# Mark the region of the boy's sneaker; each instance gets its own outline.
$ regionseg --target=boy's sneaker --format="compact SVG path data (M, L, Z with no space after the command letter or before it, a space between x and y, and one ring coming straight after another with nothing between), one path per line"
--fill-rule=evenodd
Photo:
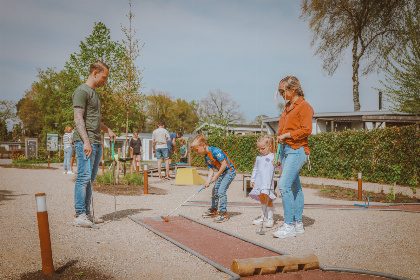
M214 220L214 222L221 223L227 221L229 219L227 215L227 213L220 213Z
M277 231L273 233L273 237L280 238L295 237L296 235L296 233L294 225L289 225L285 223L284 223Z
M272 228L274 225L274 221L273 219L269 219L265 221L264 222L264 226L267 228Z
M304 229L303 224L302 222L295 222L294 224L296 233L304 233Z
M202 214L203 219L204 218L208 218L218 215L218 212L217 211L210 208L206 211L206 212Z
M84 213L78 216L79 217L73 216L75 217L73 221L73 225L75 226L86 227L90 227L92 226L92 222L89 220L87 215L85 214L87 213Z
M261 217L257 219L256 219L251 223L254 225L261 225L263 222L263 218ZM266 221L265 218L264 221Z
M103 219L97 218L90 214L86 216L88 217L88 218L93 224L93 220L95 224L99 223L103 223L104 222Z

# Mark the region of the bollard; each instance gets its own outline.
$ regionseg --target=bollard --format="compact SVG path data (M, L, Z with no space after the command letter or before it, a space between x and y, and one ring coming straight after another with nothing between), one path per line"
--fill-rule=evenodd
M148 194L148 167L146 163L143 167L144 175L144 194Z
M105 171L105 166L104 159L102 159L102 175L104 175Z
M361 201L362 201L362 172L359 172L358 175L358 200Z
M53 274L54 270L52 256L51 244L49 226L47 209L46 208L46 193L39 193L35 195L37 206L37 215L39 234L41 252L42 264L42 270L43 274Z
M48 167L50 167L50 155L48 155Z
M139 170L140 162L138 161L136 161L136 171L138 174Z

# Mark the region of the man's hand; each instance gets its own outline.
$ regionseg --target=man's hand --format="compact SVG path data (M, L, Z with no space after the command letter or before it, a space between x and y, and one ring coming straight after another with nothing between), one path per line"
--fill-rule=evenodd
M84 141L83 149L84 147L84 151L86 154L87 158L89 158L91 156L92 152L92 148L89 141L85 142Z
M107 132L111 141L115 141L116 139L116 135L109 127Z

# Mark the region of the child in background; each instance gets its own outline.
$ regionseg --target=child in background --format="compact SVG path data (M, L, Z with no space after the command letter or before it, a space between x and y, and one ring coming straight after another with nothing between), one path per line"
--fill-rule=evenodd
M209 147L205 137L200 134L194 138L191 144L191 148L200 155L205 155L205 160L209 171L207 180L204 185L207 189L211 182L215 183L212 192L212 201L210 209L202 215L205 218L216 216L214 221L219 223L227 221L229 219L227 213L227 197L226 192L236 175L236 169L234 165L227 155L219 148L215 147ZM218 206L220 200L220 206Z
M262 214L259 218L253 221L254 226L263 224L265 227L269 228L273 227L274 223L273 214L274 216L274 209L273 202L276 198L274 191L274 186L272 177L275 166L273 165L274 159L274 155L272 152L273 138L267 135L263 135L257 141L257 147L261 155L257 156L251 177L250 185L253 190L249 193L250 197L261 202Z
M186 145L184 144L186 143L185 139L181 139L179 140L180 142L180 146L181 144L180 151L180 162L183 163L187 163L187 158L188 150Z

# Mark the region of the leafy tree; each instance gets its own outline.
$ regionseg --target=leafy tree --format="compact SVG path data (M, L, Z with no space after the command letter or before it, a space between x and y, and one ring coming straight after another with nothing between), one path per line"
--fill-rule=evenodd
M405 24L400 27L401 40L404 40L405 48L398 52L393 54L392 59L389 60L390 67L384 69L386 76L385 78L386 82L381 82L385 87L386 100L392 103L392 110L420 115L420 28L420 5L418 2L405 12Z
M135 63L140 55L140 49L138 45L138 39L134 39L137 30L132 29L132 20L134 15L131 11L131 0L129 1L130 11L127 17L129 21L129 27L122 27L122 31L124 32L126 38L123 41L125 48L125 56L120 58L121 72L120 74L122 78L117 85L117 97L123 106L125 114L125 131L126 135L125 144L126 149L128 148L127 141L129 126L133 121L132 116L129 114L138 111L142 111L141 103L143 103L144 95L140 93L142 77L141 76L142 70L139 70ZM124 153L127 154L127 149Z
M164 121L169 124L171 114L170 110L173 102L172 98L168 92L159 91L152 89L146 99L146 107L148 119L147 128L149 132L157 128L159 121ZM167 125L166 127L170 129Z
M170 113L170 117L168 121L168 128L173 131L182 131L185 133L193 133L199 121L197 110L198 110L198 103L194 101L188 102L185 100L179 98L175 101L173 101L169 109Z
M43 125L43 113L40 109L39 105L35 99L37 94L35 85L33 84L30 90L26 91L24 99L19 101L20 107L19 105L18 117L22 122L23 130L25 135L31 137L37 136L41 133Z
M123 77L121 76L122 70L121 60L125 58L125 47L118 42L111 40L110 30L101 22L95 23L91 36L85 38L85 42L81 41L79 45L80 49L79 53L75 53L70 56L70 60L65 65L65 69L69 74L79 78L75 81L74 89L86 80L89 74L89 66L94 62L101 61L108 65L110 69L108 81L103 87L96 89L101 99L101 107L102 121L110 127L116 128L116 132L121 131L120 127L124 127L126 116L122 105L116 97L115 90L116 85L122 81Z
M396 48L402 42L397 39L397 25L398 21L401 17L405 4L406 0L302 0L301 8L302 12L301 18L305 20L309 21L309 26L313 33L312 46L317 45L315 54L320 56L323 61L323 68L329 75L333 75L337 68L344 59L345 52L351 45L352 53L352 64L353 72L352 76L353 86L353 95L354 111L359 111L361 107L359 99L359 69L363 60L366 63L362 69L362 74L365 75L373 71L382 65L386 64L386 58L392 49Z
M7 128L7 124L5 120L4 122L4 120L0 118L0 141L6 141L10 140L9 138L9 134Z
M205 122L217 124L240 122L244 122L245 120L243 113L239 112L240 105L235 102L231 97L229 93L224 92L219 89L214 90L216 91L210 91L205 98L200 101L199 113L200 117L200 121Z

